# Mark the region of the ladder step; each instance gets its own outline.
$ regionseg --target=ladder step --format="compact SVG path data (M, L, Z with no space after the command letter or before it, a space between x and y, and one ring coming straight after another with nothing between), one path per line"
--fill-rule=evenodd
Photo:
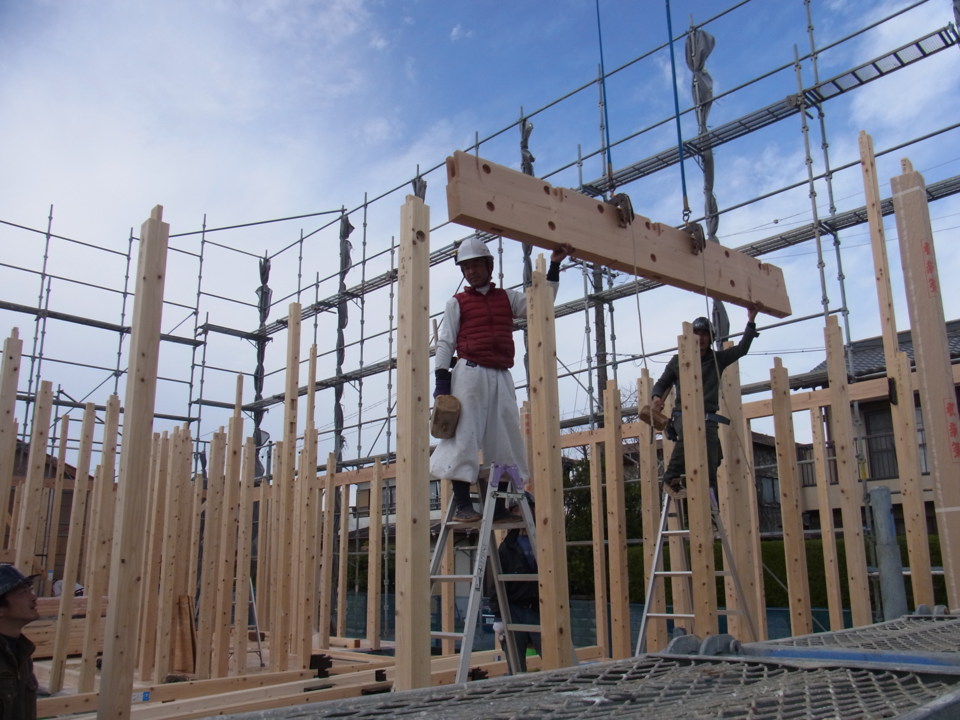
M675 571L655 571L654 576L676 577L687 577L692 576L692 570L677 570Z
M458 639L462 640L464 637L464 633L436 631L431 631L431 638L452 639Z
M435 575L430 577L432 582L459 582L474 581L474 576L472 575Z
M502 573L499 576L499 582L524 582L537 581L539 577L538 574Z
M695 618L695 615L691 613L657 613L651 612L647 614L647 617L652 618L682 618L691 619Z
M691 532L687 529L677 529L675 530L664 530L662 533L663 536L688 536Z
M510 631L529 632L541 632L541 626L538 624L527 624L511 623L506 626L506 629Z

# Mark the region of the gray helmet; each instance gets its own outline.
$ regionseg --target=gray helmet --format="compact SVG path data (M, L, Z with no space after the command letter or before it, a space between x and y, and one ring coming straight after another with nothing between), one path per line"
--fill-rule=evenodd
M457 266L465 261L477 258L493 258L492 254L484 242L477 235L471 235L462 241L457 250L456 260Z
M692 324L693 332L697 334L706 334L712 341L713 337L713 330L710 321L705 317L702 316L695 319Z

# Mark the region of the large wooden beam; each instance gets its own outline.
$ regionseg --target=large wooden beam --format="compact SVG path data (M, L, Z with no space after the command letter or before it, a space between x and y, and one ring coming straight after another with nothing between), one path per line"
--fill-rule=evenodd
M608 380L603 396L605 413L608 420L605 424L605 455L607 542L609 569L610 601L610 643L611 657L616 660L628 657L632 654L629 603L627 539L622 437L620 392L615 380Z
M756 305L775 318L792 314L781 270L738 251L708 242L698 255L692 252L692 237L685 232L638 215L627 227L620 227L617 208L571 189L555 187L544 181L466 153L459 151L446 160L448 179L447 190L448 214L451 221L551 250L561 243L568 243L577 249L578 258L696 292L704 292L711 297L742 306Z

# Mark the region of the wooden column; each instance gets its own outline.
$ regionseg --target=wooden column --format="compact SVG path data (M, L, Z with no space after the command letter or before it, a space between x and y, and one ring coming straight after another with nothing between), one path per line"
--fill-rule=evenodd
M336 633L338 637L346 637L348 565L349 553L349 534L350 484L343 484L340 489L340 533L338 554L337 611L337 618Z
M25 575L41 574L43 570L43 564L37 554L40 538L39 532L42 517L46 517L46 511L42 506L43 485L52 408L52 382L42 381L37 395L32 425L27 472L21 495L14 564Z
M203 553L200 575L200 590L197 605L197 629L198 647L206 649L196 658L196 672L200 680L212 678L213 641L219 578L217 573L220 550L220 533L223 505L224 467L226 448L226 437L222 427L213 435L207 466L207 488L204 514L202 547Z
M547 284L544 258L539 256L530 287L526 291L529 347L532 456L534 461L530 471L537 493L537 548L543 669L555 669L572 665L574 661L570 616L563 492L563 473L561 461L554 302L553 292Z
M430 685L430 656L429 505L428 490L429 468L429 439L427 434L430 397L430 372L428 351L429 285L429 208L417 197L408 195L401 213L398 283L397 418L397 472L396 663L395 690L406 690Z
M960 484L956 481L960 470L960 422L955 389L951 375L949 346L947 342L940 280L923 176L914 171L909 161L904 159L902 163L903 174L892 178L893 199L910 317L930 475L933 482L936 513L949 607L952 612L960 611Z
M103 636L101 616L109 578L115 523L115 494L113 481L116 464L116 450L119 419L119 397L111 395L106 405L100 466L95 476L93 495L93 506L89 527L86 552L88 568L87 579L84 583L87 600L87 612L85 620L83 650L78 687L78 692L92 692L95 686L96 660Z
M618 659L629 657L633 652L630 623L627 544L621 416L621 403L619 390L614 380L608 380L603 396L604 406L604 442L605 454L607 547L609 559L611 658Z
M59 609L48 686L51 693L59 693L63 688L63 680L72 620L72 612L74 600L74 589L79 577L79 564L84 532L87 502L89 490L89 479L96 412L95 406L92 402L85 404L76 464L76 477L74 485L70 521L70 529L68 533L61 599Z
M56 561L59 550L60 522L64 489L67 446L69 438L69 431L70 419L68 414L61 418L55 479L53 488L46 536L47 540L44 553L45 559L45 579L49 581L49 585L45 586L45 594L51 593L54 580Z
M456 622L456 583L443 581L440 585L441 621L441 631L454 634ZM453 575L455 571L455 546L454 537L450 537L441 551L442 553L440 573L444 575ZM452 496L452 483L446 480L440 480L440 501L441 513L446 513ZM456 653L456 641L454 636L441 638L441 655L451 655Z
M831 630L835 631L844 629L843 607L842 603L837 544L830 489L830 476L824 427L824 417L821 408L812 408L811 413L812 441L823 554L825 582Z
M245 675L248 651L250 604L252 599L250 594L253 502L257 452L255 440L251 437L246 439L243 452L243 464L241 476L239 521L235 613L235 670L238 675Z
M853 626L862 626L872 623L872 617L863 532L862 502L863 498L853 438L853 420L847 388L847 371L845 363L842 338L837 317L831 314L827 320L825 331L829 388L831 401L830 419L831 435L834 442L841 514L843 525L844 547Z
M319 645L320 649L329 648L330 640L330 628L332 616L333 551L334 528L335 492L336 457L334 453L329 453L327 463L327 472L324 479L321 557L320 596L318 612L319 634Z
M589 446L588 459L589 463L592 533L592 546L596 639L597 644L601 650L601 657L610 658L611 646L609 628L609 596L607 586L608 575L607 568L604 496L602 464L601 443L593 441Z
M110 603L108 608L99 704L98 709L102 717L128 718L138 635L144 542L141 513L148 499L149 485L142 480L148 477L156 387L169 225L162 221L162 207L157 205L141 229L141 244L139 252L125 401L124 432L120 464L116 519L109 588Z
M366 626L367 642L371 650L380 650L381 623L381 606L382 592L381 588L383 539L382 506L383 472L381 461L375 460L373 468L373 474L370 484L368 539L367 600L367 615Z
M656 432L652 426L641 425L638 441L639 463L639 478L641 490L641 512L644 559L644 588L649 587L651 575L656 570L661 570L663 565L662 557L658 567L654 567L653 560L659 527L661 503L657 456L657 443ZM648 652L655 652L665 648L669 640L665 622L649 622L646 640L646 648ZM655 585L653 596L643 598L650 612L659 613L665 612L666 607L664 582L660 582ZM643 367L637 387L638 407L646 404L651 396L652 382L648 369Z
M229 660L231 652L231 632L234 609L237 548L237 532L239 520L239 507L241 458L243 439L243 419L240 413L240 394L242 377L238 377L237 399L233 416L228 422L228 426L221 519L218 527L220 534L218 542L219 550L217 561L217 587L211 667L211 676L216 677L226 677L229 673Z
M5 546L8 526L11 520L9 513L16 449L16 439L18 431L18 424L15 417L16 398L23 341L19 340L18 328L13 328L9 337L4 340L2 363L0 367L0 546ZM16 539L11 531L10 541Z
M899 350L897 331L878 181L871 136L862 131L858 135L874 266L887 376L892 379L890 407L910 568L914 603L934 606L934 601L929 542L929 533L924 505L917 435L915 408L909 361L905 353Z
M742 412L739 364L735 363L725 369L721 377L721 396L720 413L730 419L730 425L720 425L719 434L723 451L723 460L718 471L718 499L722 520L733 556L733 562L744 597L746 616L735 614L728 617L728 632L743 642L759 641L767 636L757 494L752 459L752 434ZM727 608L741 607L732 578L726 577L725 584Z
M716 581L714 554L714 535L711 512L705 419L699 342L689 323L683 323L683 336L678 336L680 380L681 394L677 401L681 403L682 415L690 548L690 565L692 574L694 627L693 633L702 638L718 633Z
M319 552L318 516L319 510L319 492L317 482L317 471L318 436L315 419L316 405L317 346L313 343L309 352L307 375L307 397L303 446L301 454L298 489L298 506L301 514L299 539L296 545L301 557L299 578L301 588L299 594L301 606L298 628L300 641L301 665L308 668L313 650L313 640L317 627L317 568Z
M805 544L800 505L801 491L797 461L797 453L790 398L788 371L783 367L781 359L777 357L770 372L776 442L777 467L781 512L782 531L786 561L788 596L791 624L791 631L794 636L812 633L812 620Z
M168 432L159 435L155 434L152 459L150 504L145 520L149 532L145 562L145 581L142 586L140 634L140 645L138 649L138 676L142 679L152 678L156 654L156 635L158 615L158 592L161 568L163 543L166 520L166 488L169 481L169 448L170 442Z

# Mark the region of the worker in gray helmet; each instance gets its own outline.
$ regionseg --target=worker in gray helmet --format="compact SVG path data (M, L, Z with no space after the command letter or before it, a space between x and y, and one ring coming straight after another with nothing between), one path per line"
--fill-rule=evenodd
M711 487L716 488L717 470L722 459L718 428L720 423L729 423L728 419L718 414L720 379L723 371L748 353L753 340L758 334L755 323L757 308L749 307L747 314L748 322L739 343L735 347L719 350L712 350L713 332L708 318L698 317L692 322L692 329L699 339L707 446L709 481ZM675 403L674 410L666 431L668 438L677 440L662 479L665 488L677 492L684 488L685 465L682 420L679 403ZM664 398L675 387L678 399L680 391L679 355L674 355L653 387L651 404L659 413L664 408Z
M522 479L529 478L513 379L510 370L514 364L513 319L527 316L525 293L497 287L492 278L494 264L492 254L480 237L474 235L465 239L458 248L456 260L467 287L447 301L439 331L435 359L435 396L453 394L460 402L460 416L454 436L440 441L431 457L430 472L435 477L451 480L455 507L454 519L461 522L477 522L481 517L474 507L470 495L470 484L476 482L479 474L479 451L483 452L484 463L516 466ZM552 251L547 279L557 294L560 262L573 253L573 248L565 243ZM451 370L454 354L457 359Z
M33 588L34 576L26 576L11 564L1 564L0 569L0 719L14 718L18 720L31 720L37 717L36 708L38 683L34 673L32 656L36 646L21 632L24 626L38 619L37 597Z

